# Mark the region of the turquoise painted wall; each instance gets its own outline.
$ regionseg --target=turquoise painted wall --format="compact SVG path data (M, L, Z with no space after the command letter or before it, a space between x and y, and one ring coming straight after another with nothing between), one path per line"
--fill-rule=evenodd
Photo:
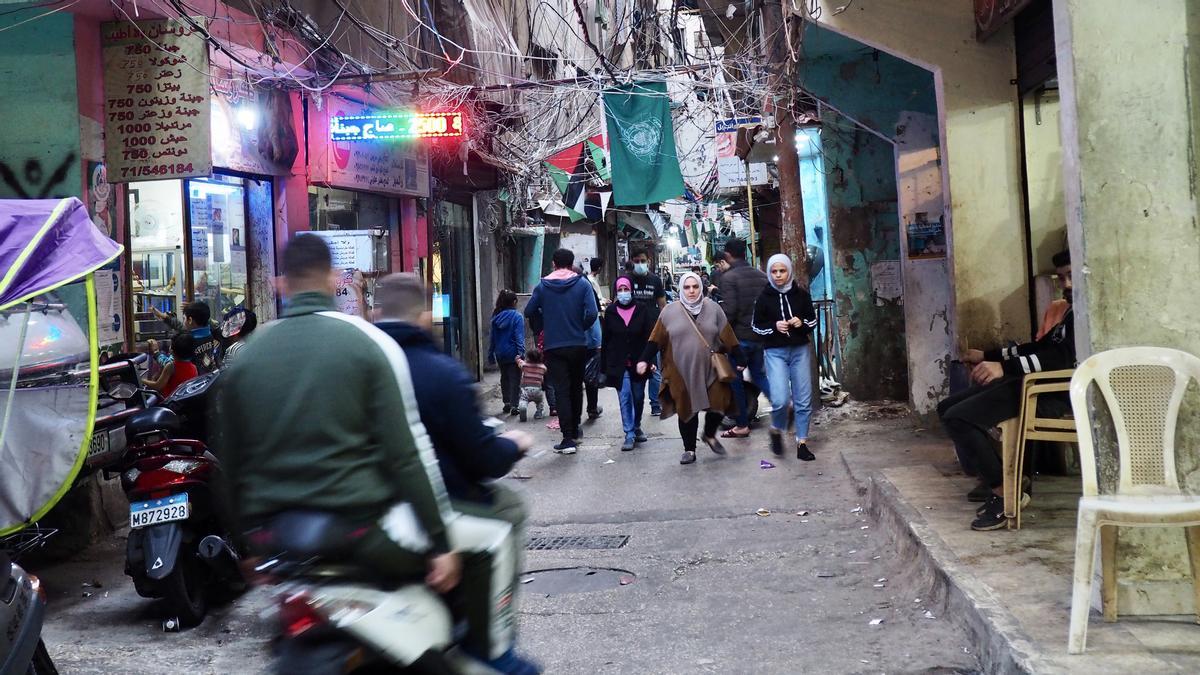
M825 117L822 138L826 162L829 205L833 295L836 302L837 321L842 344L842 385L859 400L887 399L904 400L908 399L907 362L903 306L896 300L878 300L873 291L871 267L875 263L900 260L899 227L893 145L857 128L838 116L830 114Z
M912 111L937 116L936 92L932 72L833 32L810 24L805 32L804 51L807 58L801 62L800 77L801 86L865 125L889 137L895 137L895 125L902 111Z
M0 98L0 198L50 198L82 195L80 136L77 94L73 15L65 12L48 15L18 26L37 9L0 15L0 92L5 92Z
M842 343L842 383L855 398L908 400L907 353L903 301L879 300L874 293L871 267L876 263L901 260L900 230L894 145L871 132L894 139L897 124L905 110L937 115L933 74L927 70L832 32L809 25L806 31L800 85L869 129L862 129L845 116L826 108L821 116L820 147L809 146L822 160L821 173L801 171L806 195L806 217L821 223L821 214L808 215L810 182L822 182L828 205L827 224L830 290L836 306L839 333Z

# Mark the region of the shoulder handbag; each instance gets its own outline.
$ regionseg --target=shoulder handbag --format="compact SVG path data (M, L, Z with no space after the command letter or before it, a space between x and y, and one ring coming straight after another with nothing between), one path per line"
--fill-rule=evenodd
M719 382L724 383L731 383L736 377L736 372L726 354L714 350L708 340L704 337L697 324L695 318L689 315L689 318L698 336L706 347L710 352L711 363Z

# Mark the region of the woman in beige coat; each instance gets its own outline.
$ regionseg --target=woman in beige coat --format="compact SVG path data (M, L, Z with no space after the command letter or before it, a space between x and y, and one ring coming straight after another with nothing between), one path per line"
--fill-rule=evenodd
M736 353L739 349L737 339L720 306L703 296L702 282L697 274L688 272L679 281L679 301L671 304L662 310L637 370L643 377L654 368L655 357L661 352L664 373L662 389L663 419L678 413L678 423L684 446L680 464L694 464L700 412L706 411L702 439L716 454L723 455L725 450L716 436L721 420L735 406L730 386L720 381L712 365L711 352Z

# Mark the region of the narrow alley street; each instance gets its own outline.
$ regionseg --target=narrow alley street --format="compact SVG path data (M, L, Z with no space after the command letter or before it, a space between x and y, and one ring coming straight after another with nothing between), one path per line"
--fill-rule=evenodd
M897 558L887 535L869 519L839 452L839 425L858 425L884 442L887 433L912 433L908 419L875 420L869 426L850 420L816 426L814 463L772 457L759 430L751 440L729 442L726 459L705 451L694 466L678 465L679 439L674 422L647 418L650 442L630 453L622 453L615 395L608 389L601 395L606 414L587 427L579 453L569 457L550 452L524 461L507 480L521 485L532 511L530 536L543 546L553 537L620 537L621 547L594 550L577 547L529 552L520 599L521 643L551 673L970 673L978 668L969 639L936 598L931 598L922 571ZM200 627L178 633L163 633L151 602L137 597L122 571L124 535L97 545L71 562L40 571L49 587L50 613L44 635L58 668L65 673L248 673L269 670L270 602L265 591L255 590L213 614ZM532 419L520 427L537 434L537 452L550 446L556 434ZM591 567L559 580L538 571Z

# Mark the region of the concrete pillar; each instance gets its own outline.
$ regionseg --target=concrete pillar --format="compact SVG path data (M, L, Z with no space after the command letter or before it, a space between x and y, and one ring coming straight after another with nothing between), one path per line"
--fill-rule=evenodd
M1196 152L1200 129L1195 103L1200 63L1200 0L1160 0L1132 5L1124 0L1055 0L1054 7L1060 85L1065 197L1075 288L1077 343L1080 361L1093 353L1120 346L1141 345L1169 346L1200 355L1200 314L1196 310L1200 289L1200 232L1197 225ZM1190 575L1181 530L1122 529L1119 551L1120 609L1121 614L1187 614L1193 611ZM1196 396L1191 397L1180 420L1180 479L1195 493L1200 487L1200 427L1197 423ZM1113 443L1100 443L1101 462L1115 450Z

